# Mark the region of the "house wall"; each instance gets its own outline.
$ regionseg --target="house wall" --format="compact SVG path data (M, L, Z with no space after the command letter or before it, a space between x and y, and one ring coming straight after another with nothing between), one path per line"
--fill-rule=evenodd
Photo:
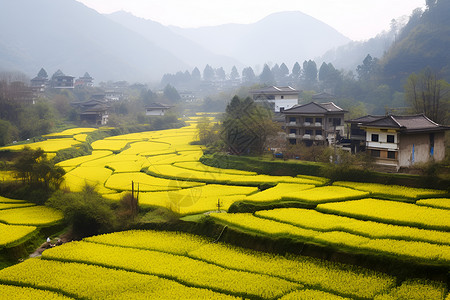
M387 130L381 131L383 130L368 129L366 132L366 144L368 148L374 148L394 151L399 149L398 142L399 141L397 132L394 130ZM390 143L387 141L388 135L393 135L394 137L394 143ZM372 141L372 134L377 134L378 136L378 142Z
M164 110L162 109L157 109L153 110L146 110L146 115L149 116L163 116L164 114Z
M402 134L399 138L399 167L407 167L412 165L416 163L424 163L429 161L433 157L435 161L442 161L445 157L444 132L439 132L434 134L434 146L433 155L430 154L431 149L430 144L430 133L412 134ZM414 162L413 159L413 144L414 146Z
M298 99L296 98L286 99L277 99L277 98L274 100L270 100L268 101L274 103L274 112L280 112L280 108L287 109L292 108L293 106L298 104Z
M336 130L342 137L344 134L344 114L329 115L325 114L309 115L286 115L286 122L285 127L288 140L296 139L296 143L303 141L313 141L319 144L324 144L327 140L330 145L334 144L335 137L333 121L329 122L329 118L339 118L342 125L336 126ZM295 121L291 121L291 118L295 118ZM290 131L295 129L295 133Z

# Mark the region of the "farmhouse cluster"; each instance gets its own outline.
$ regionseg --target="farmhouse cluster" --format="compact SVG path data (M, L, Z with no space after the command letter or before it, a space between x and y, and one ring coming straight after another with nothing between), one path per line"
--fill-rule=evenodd
M401 168L431 161L441 162L445 157L445 133L450 127L435 123L423 114L411 115L369 115L353 119L346 118L347 111L335 104L335 96L324 92L312 95L311 101L307 102L299 98L300 91L288 86L270 86L250 91L251 97L256 102L267 106L274 112L274 118L279 124L288 145L327 146L343 149L355 153L367 151L378 166L387 171L397 171ZM126 99L126 86L119 82L103 88L101 92L91 95L90 100L81 102L72 102L71 106L78 110L80 122L95 125L107 125L112 103ZM66 75L59 69L49 78L45 70L41 69L36 77L32 79L30 88L24 87L18 87L20 100L32 104L39 94L48 89L74 89L86 87L93 87L93 79L88 72L78 78ZM167 104L154 102L142 108L146 116L164 116L173 106ZM189 103L196 97L191 93L185 95L180 94L181 101Z
M390 170L398 171L401 167L409 167L416 163L424 163L430 161L442 161L445 157L444 133L449 127L435 123L423 114L413 115L393 115L375 116L369 115L354 119L346 120L345 115L347 111L341 108L333 102L333 95L325 93L320 93L312 96L312 101L302 105L297 104L299 92L291 87L274 87L266 88L251 91L252 96L255 101L269 105L282 123L288 143L292 145L303 144L307 146L318 145L337 147L355 153L367 150L375 160L376 164Z

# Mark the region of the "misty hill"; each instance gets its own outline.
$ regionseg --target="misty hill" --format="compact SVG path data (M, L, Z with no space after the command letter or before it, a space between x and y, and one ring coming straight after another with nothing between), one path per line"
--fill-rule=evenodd
M315 60L321 62L332 63L335 68L340 69L355 71L358 65L362 64L365 57L369 54L375 58L381 58L390 47L394 41L395 37L395 33L391 31L379 34L375 37L365 41L352 41L345 45L329 50L321 57Z
M104 80L159 80L164 72L174 72L187 67L188 65L168 51L161 48L134 32L122 26L80 3L73 0L13 0L0 0L0 28L0 68L4 70L18 70L34 77L42 66L51 74L59 68L66 74L78 77L88 71L97 81Z
M328 25L312 17L300 12L282 12L273 14L253 24L229 24L217 26L185 29L176 27L171 27L173 31L192 40L215 53L233 57L247 65L253 66L258 65L262 66L266 62L280 63L284 62L290 67L297 61L301 62L308 59L312 59L323 54L328 50L339 46L348 43L350 40Z
M398 87L401 87L407 77L413 72L417 73L428 66L437 72L441 72L443 77L450 81L450 0L440 0L438 1L426 1L430 3L435 2L423 14L420 10L416 10L411 17L408 23L401 33L399 37L382 60L383 76Z
M170 52L174 55L190 65L191 69L197 67L201 69L207 64L215 66L221 66L226 69L230 69L234 66L240 66L243 64L236 60L222 55L217 55L189 39L174 32L167 27L155 21L139 18L129 13L122 11L107 15L110 19L135 32L141 35L158 46Z

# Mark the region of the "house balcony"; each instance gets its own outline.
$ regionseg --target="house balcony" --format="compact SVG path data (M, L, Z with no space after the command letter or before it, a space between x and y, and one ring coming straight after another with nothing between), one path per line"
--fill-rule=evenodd
M314 138L315 141L323 141L326 139L321 135L316 135Z
M302 136L302 140L311 140L311 135L309 134L305 134Z
M303 127L314 128L320 127L320 128L322 127L322 123L318 122L304 122L303 125Z

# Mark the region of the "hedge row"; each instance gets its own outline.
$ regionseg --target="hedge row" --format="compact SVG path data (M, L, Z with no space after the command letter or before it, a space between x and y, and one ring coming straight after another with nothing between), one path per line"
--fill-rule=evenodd
M214 167L235 169L256 172L260 174L295 176L299 174L317 176L329 178L332 181L344 181L367 182L394 185L408 186L419 188L430 188L450 191L450 179L442 179L430 176L426 177L422 176L405 174L396 174L376 172L365 169L361 169L346 165L336 165L316 162L298 161L269 160L257 157L238 156L217 153L210 155L204 155L199 159L203 164Z

